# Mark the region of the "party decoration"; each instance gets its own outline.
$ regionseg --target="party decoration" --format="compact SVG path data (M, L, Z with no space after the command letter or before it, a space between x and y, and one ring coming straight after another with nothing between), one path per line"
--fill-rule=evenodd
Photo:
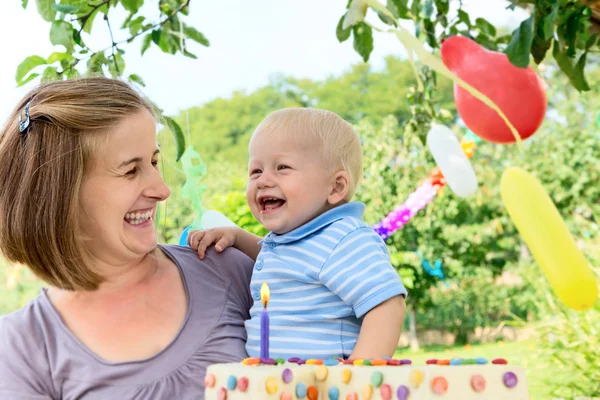
M421 258L421 264L427 274L433 277L436 277L443 281L445 278L442 268L442 261L438 258L434 263L435 267L433 267L427 259L426 259L418 250L414 252Z
M555 293L567 307L576 310L584 310L593 306L598 297L598 288L595 277L587 262L549 196L536 178L524 170L512 167L505 170L501 180L501 196L510 216L527 245L536 261L542 269Z
M477 178L470 162L454 133L447 127L440 125L432 125L427 137L427 145L432 155L443 175L449 188L459 197L467 197L473 194L477 191L478 185Z
M226 216L219 212L214 210L207 210L202 214L199 229L208 229L217 227L236 226L236 224L226 217ZM187 246L187 240L190 230L195 229L193 225L186 228L182 233L179 240L179 245L183 246Z
M263 305L263 309L261 313L260 328L260 355L261 359L269 357L269 318L267 310L268 303L270 299L270 291L268 286L266 282L263 282L260 292L261 292L261 301Z
M540 126L546 113L547 101L542 82L531 67L521 68L514 66L504 53L489 51L467 37L454 36L444 40L441 49L441 57L444 64L460 78L485 95L501 109L516 129L521 139L526 139L535 133ZM483 103L462 87L455 85L454 95L458 112L467 127L484 140L495 143L514 143L517 139L497 112Z
M200 229L203 214L205 210L202 204L202 196L207 185L199 183L207 173L207 169L200 156L194 149L193 147L189 146L182 155L181 160L183 167L183 171L186 177L186 181L181 190L181 195L185 198L189 198L192 204L192 208L196 215L196 216L191 225L192 229Z

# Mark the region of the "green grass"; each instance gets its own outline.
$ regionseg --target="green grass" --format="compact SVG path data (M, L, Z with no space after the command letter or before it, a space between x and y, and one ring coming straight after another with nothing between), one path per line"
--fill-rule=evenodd
M524 367L526 374L530 400L550 400L556 398L551 393L551 387L550 382L558 376L567 373L559 370L548 357L536 345L534 341L524 342L503 342L475 345L445 347L441 346L429 346L416 353L412 353L409 349L399 348L395 354L395 358L407 358L412 360L414 364L422 365L429 359L441 359L485 357L490 361L495 358L505 358L509 364L518 365Z

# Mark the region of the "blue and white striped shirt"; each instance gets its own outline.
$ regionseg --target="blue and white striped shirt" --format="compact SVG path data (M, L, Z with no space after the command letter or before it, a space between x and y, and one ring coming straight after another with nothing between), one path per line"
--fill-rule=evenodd
M270 233L264 239L253 272L250 288L254 301L246 327L248 335L246 350L251 357L258 357L260 353L260 316L263 306L260 300L260 288L265 281L270 287L270 300L267 308L270 320L269 353L270 358L288 358L292 357L315 358L348 357L354 349L359 334L363 316L374 307L395 296L407 293L389 259L389 254L383 241L377 233L362 221L365 205L353 201L330 210L291 232L281 235Z

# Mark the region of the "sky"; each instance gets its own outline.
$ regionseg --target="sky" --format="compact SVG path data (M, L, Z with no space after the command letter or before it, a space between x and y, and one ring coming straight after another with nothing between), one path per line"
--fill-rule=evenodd
M174 115L186 108L199 105L219 97L227 97L237 90L251 91L267 84L270 77L279 74L301 78L322 79L342 73L361 60L352 47L351 39L341 44L336 40L335 31L338 20L344 12L347 0L192 0L189 14L183 21L201 31L212 43L208 48L192 43L189 49L199 57L196 61L179 55L166 55L153 46L141 57L139 40L125 47L127 67L125 72L140 74L146 83L145 93L169 114ZM36 81L17 89L14 77L17 66L29 55L39 55L46 58L54 51L63 51L62 46L51 46L48 36L50 25L37 14L36 1L30 0L26 11L21 7L21 0L3 0L0 37L4 38L0 66L0 126L4 121L18 100L35 85ZM526 17L523 12L506 10L508 0L463 0L463 7L474 17L484 17L497 26L515 27ZM370 58L374 68L382 67L385 56L394 55L402 57L405 53L399 41L391 34L375 33L375 49ZM91 38L83 39L96 50L110 46L110 39L103 20L99 17L95 22ZM158 0L145 0L146 6L151 14ZM116 10L116 22L126 14L121 10ZM126 38L126 32L117 32L115 39ZM111 22L114 28L119 23Z

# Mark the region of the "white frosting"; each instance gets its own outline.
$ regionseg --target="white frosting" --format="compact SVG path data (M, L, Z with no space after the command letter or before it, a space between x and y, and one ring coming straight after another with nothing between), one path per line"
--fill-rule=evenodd
M301 383L307 388L313 385L319 392L318 400L328 400L330 387L336 387L339 392L338 400L346 400L349 393L356 393L356 399L370 399L363 394L364 387L371 384L372 400L386 399L381 394L381 386L388 384L391 390L391 399L398 399L397 390L400 385L406 386L410 392L407 400L445 399L476 400L529 400L524 370L519 366L490 364L482 365L441 366L434 365L420 366L405 365L401 366L364 366L340 365L327 367L327 377L321 381L324 366L290 364L272 366L266 365L252 366L237 364L218 364L210 366L207 371L207 377L210 373L215 379L215 386L206 388L206 400L224 399L218 396L219 390L226 391L228 400L246 399L275 400L286 399L281 395L286 392L291 395L290 399L297 399L296 386ZM226 389L229 376L233 376L238 380L245 376L248 380L248 388L243 392L237 387L233 390ZM447 392L437 395L432 389L432 381L437 377L443 377L447 382ZM477 392L471 387L471 380L474 375L480 375L485 381L485 390ZM506 372L513 372L518 380L516 386L509 388L505 386L503 378ZM380 387L373 386L372 377L376 370L384 376ZM286 368L290 369L293 375L292 382L284 383L282 373ZM271 377L270 383L276 383L276 390L270 395L267 391L267 381ZM350 370L351 378L347 384L342 381L345 369ZM416 386L414 377L418 370L422 373L422 381ZM321 368L321 374L317 373L317 368Z

